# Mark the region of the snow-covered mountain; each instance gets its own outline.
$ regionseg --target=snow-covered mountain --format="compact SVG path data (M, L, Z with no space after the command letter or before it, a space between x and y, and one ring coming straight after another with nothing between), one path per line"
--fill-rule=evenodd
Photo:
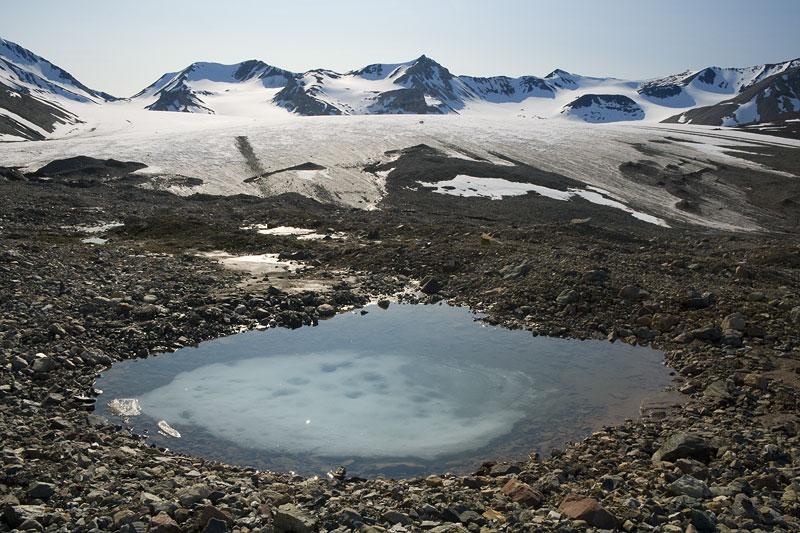
M762 79L754 84L744 85L741 91L734 97L710 106L694 108L669 118L664 122L677 123L687 123L720 126L733 126L800 118L800 67L792 67Z
M0 39L0 139L41 139L60 135L82 120L102 121L95 109L113 109L117 116L144 110L264 118L291 115L450 114L466 114L545 119L568 119L596 123L627 121L712 123L726 125L780 118L798 111L794 69L800 66L800 59L746 68L707 68L645 81L635 81L581 76L558 69L543 77L525 76L514 78L506 76L480 77L457 75L425 55L404 63L386 64L378 63L341 74L324 68L297 74L254 59L232 65L203 62L194 63L180 71L166 74L136 95L122 100L84 86L64 70L16 44ZM730 120L723 111L705 111L718 105L738 111Z
M115 100L113 96L88 88L63 69L17 44L0 38L0 134L30 139L42 139L55 132L60 126L73 125L81 121L77 115L64 107L69 102L100 104Z
M295 75L257 60L250 60L233 65L202 62L194 63L179 72L165 74L151 85L132 97L133 101L145 103L144 108L155 111L169 111L192 112L213 114L216 112L206 100L233 90L237 93L247 93L251 95L255 92L256 104L259 98L266 101L264 90L284 88Z

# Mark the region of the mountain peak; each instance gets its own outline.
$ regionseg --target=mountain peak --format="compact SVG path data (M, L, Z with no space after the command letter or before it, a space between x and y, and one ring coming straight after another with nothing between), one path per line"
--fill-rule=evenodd
M0 84L5 85L17 90L52 93L74 101L99 103L117 99L109 95L90 89L76 79L66 71L14 42L0 38L0 63L6 67L0 67Z

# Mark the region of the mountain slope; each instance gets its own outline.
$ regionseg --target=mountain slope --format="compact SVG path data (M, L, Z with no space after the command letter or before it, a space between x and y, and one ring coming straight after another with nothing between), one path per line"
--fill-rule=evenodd
M651 101L669 107L693 107L697 105L709 105L709 95L713 100L715 95L735 95L748 89L766 78L800 66L800 58L795 60L774 64L768 64L742 68L727 68L711 67L696 71L689 71L679 74L656 79L643 82L638 90L639 94Z
M730 126L768 122L784 119L800 114L800 67L795 67L772 75L750 86L736 96L711 106L695 108L668 118L663 122L674 123L687 123L718 126Z

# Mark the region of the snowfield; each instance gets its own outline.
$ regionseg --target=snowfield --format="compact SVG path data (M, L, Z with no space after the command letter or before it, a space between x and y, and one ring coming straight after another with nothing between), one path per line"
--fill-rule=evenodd
M604 191L595 195L653 223L674 220L723 229L758 230L753 221L725 209L703 216L676 209L677 198L660 188L638 183L620 173L620 163L647 159L663 166L680 163L687 172L719 163L763 170L767 169L724 151L768 144L800 147L799 141L696 126L639 123L598 125L569 120L522 118L506 114L434 115L395 115L299 117L273 106L270 114L255 117L145 111L132 109L128 102L116 102L80 111L90 120L76 126L61 139L0 143L0 156L4 166L19 166L30 172L55 159L80 155L141 162L149 166L142 173L163 176L184 176L203 179L200 187L167 186L175 193L270 195L293 191L315 199L368 209L375 208L385 194L386 172L370 173L362 169L371 163L392 161L384 152L425 144L451 154L497 162L506 158L565 176ZM245 136L264 171L277 173L247 184L243 182L254 174L240 150L235 138ZM659 154L644 154L636 147L669 136L669 144L658 144ZM321 166L324 170L291 170L275 172L309 162ZM430 182L423 174L417 181Z

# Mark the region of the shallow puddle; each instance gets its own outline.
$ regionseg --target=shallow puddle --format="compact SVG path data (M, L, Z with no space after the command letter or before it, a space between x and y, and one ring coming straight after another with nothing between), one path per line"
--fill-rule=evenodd
M351 475L413 476L436 472L469 472L486 460L520 460L590 434L592 430L636 416L641 401L661 390L670 380L660 351L610 342L535 338L528 332L484 326L469 310L447 306L391 305L386 311L375 306L336 317L315 327L246 332L156 357L117 363L95 383L102 391L99 406L117 400L104 414L115 421L125 420L139 433L148 432L151 441L171 449L230 463L318 476L343 464ZM141 415L120 416L119 406L137 400ZM182 436L177 439L158 429L162 421Z

